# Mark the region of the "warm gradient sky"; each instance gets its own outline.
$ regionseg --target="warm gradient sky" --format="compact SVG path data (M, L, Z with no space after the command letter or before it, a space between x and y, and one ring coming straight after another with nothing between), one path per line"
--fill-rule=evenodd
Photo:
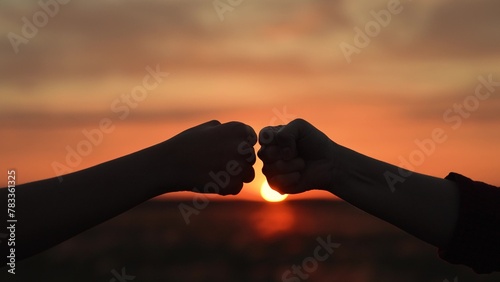
M400 156L407 158L417 147L413 140L429 138L435 128L442 128L449 138L414 170L441 177L452 171L500 186L500 86L474 110L468 111L460 126L442 118L445 112L474 94L480 76L492 75L493 81L500 81L500 2L435 0L401 1L402 12L392 16L389 24L348 63L339 46L342 41L354 45L355 27L363 28L372 19L371 10L385 9L389 1L360 0L328 1L244 1L220 21L211 1L150 0L146 1L72 1L59 7L59 11L25 44L21 44L16 55L8 37L9 31L22 35L23 16L32 21L33 15L42 10L38 5L6 0L0 2L0 185L6 185L7 168L16 168L20 183L56 176L50 164L55 161L64 163L67 146L75 147L84 137L80 131L96 128L102 118L109 117L117 128L74 169L81 169L160 142L187 128L211 119L223 121L237 120L250 124L256 130L268 125L289 122L281 113L285 108L288 115L307 119L339 143L390 163L399 164ZM146 73L145 66L157 66L171 75L122 121L110 108L113 101L140 84ZM264 178L259 174L254 182L247 185L237 199L259 199L258 190ZM312 192L308 196L328 196ZM451 113L449 118L458 118L459 114ZM255 167L259 172L262 165L259 161Z

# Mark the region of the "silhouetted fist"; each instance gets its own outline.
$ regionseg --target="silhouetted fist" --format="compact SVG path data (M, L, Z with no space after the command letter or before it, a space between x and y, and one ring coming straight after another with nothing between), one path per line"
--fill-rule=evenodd
M337 145L324 134L309 123L302 119L297 119L284 126L266 127L261 130L259 136L259 141L261 148L258 153L259 158L263 161L264 165L262 170L268 181L271 187L281 193L295 194L314 189L328 189L331 184L335 165L335 160L334 156Z
M178 172L173 176L179 189L205 193L215 193L223 195L238 194L243 186L243 182L248 183L254 179L255 173L253 168L256 158L253 146L257 143L257 137L255 131L249 126L239 122L231 122L223 124L215 120L191 128L175 136L167 141L168 153L165 157L170 159L169 164L174 166L173 171Z

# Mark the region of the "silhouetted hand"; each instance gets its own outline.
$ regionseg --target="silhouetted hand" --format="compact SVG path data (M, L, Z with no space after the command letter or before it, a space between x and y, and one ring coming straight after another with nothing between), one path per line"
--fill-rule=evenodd
M165 177L173 177L175 186L181 190L186 190L207 193L215 193L223 195L238 194L242 188L243 182L248 183L254 179L255 173L252 166L256 159L255 152L253 147L257 141L256 133L251 127L239 122L231 122L222 124L218 121L211 121L184 131L165 142L164 146L165 158L170 160L166 162L175 173L175 175Z
M262 146L258 153L259 158L263 161L264 165L262 171L267 178L270 185L279 192L291 194L299 193L313 189L322 189L327 190L332 183L332 179L336 173L336 161L334 157L336 150L340 149L338 145L331 141L328 137L305 120L297 119L284 126L268 127L262 129L259 135L259 142Z
M263 171L270 185L280 193L294 194L314 189L319 189L327 191L363 210L380 218L437 247L447 247L454 234L459 216L460 190L454 181L408 171L396 166L364 155L334 142L324 134L306 121L301 119L297 119L284 126L268 127L262 129L259 135L259 142L262 146L258 153L264 164Z
M16 259L23 259L60 243L149 199L168 192L191 191L206 193L217 193L223 195L239 193L244 183L252 181L255 174L252 166L255 162L255 152L253 146L257 140L256 134L250 126L237 122L222 124L217 121L210 121L187 130L163 142L136 152L78 171L61 176L63 181L56 177L15 186L16 196L23 200L21 205L16 205L16 217L23 218L22 223L16 224ZM6 188L0 188L0 198L6 199L11 190ZM2 222L7 223L7 213L1 213L0 218ZM3 243L0 247L1 252L7 254L7 245ZM5 255L1 261L5 266L8 259Z

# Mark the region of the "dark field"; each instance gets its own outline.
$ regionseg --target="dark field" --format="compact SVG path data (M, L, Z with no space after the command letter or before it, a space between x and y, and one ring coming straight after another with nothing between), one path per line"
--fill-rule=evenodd
M150 201L37 256L17 264L15 279L6 273L6 268L1 268L0 281L116 281L282 281L283 273L295 266L301 266L300 275L289 274L284 281L376 282L442 282L446 280L464 282L500 282L500 274L488 275L476 275L466 267L450 265L440 260L435 249L385 223L341 202L305 201L292 201L276 204L238 201L212 202L197 215L191 217L191 223L187 226L178 209L179 202L164 202ZM340 244L331 255L318 242L318 236L322 240ZM313 259L316 249L322 260ZM123 270L124 277L119 277Z

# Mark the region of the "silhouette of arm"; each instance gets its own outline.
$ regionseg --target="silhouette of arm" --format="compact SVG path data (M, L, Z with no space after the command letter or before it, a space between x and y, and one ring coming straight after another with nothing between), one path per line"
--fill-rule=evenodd
M237 163L240 169L238 174L232 174L226 186L217 192L223 195L239 193L244 182L250 182L254 177L253 165L255 158L253 147L256 141L255 132L248 126L236 122L221 124L217 121L212 121L187 130L168 140L156 145L120 158L63 176L61 182L57 177L16 186L16 259L22 259L51 247L89 228L105 221L147 200L164 193L179 191L204 191L202 186L210 181L209 172L225 171L228 162ZM2 244L2 264L5 265L7 250L6 244ZM0 194L6 199L7 189L2 187ZM0 220L6 222L6 213L2 212Z
M304 120L298 119L285 126L264 128L260 134L259 141L263 147L259 150L259 156L264 162L263 172L266 176L271 186L281 193L299 193L313 189L322 189L330 192L359 208L388 222L417 237L437 247L444 247L449 243L456 225L458 216L459 196L458 188L454 182L413 172L404 171L396 166L374 159L337 144L320 131Z

